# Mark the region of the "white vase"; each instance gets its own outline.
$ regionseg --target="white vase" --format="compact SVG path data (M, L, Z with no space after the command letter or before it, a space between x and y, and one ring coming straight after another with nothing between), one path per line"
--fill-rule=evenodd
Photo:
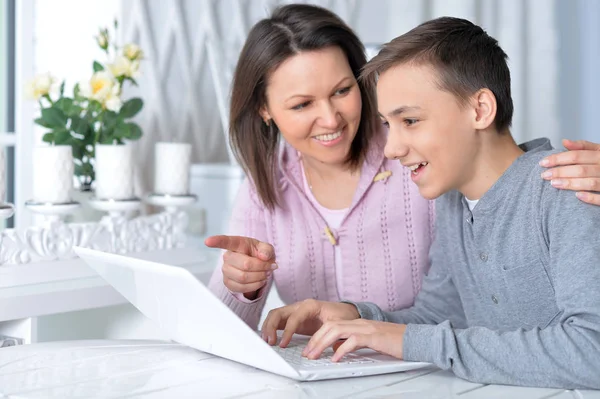
M189 195L189 190L190 162L191 158L191 144L185 143L160 142L155 144L155 171L154 192L158 194L169 195Z
M56 146L36 147L33 150L33 201L40 203L51 203L55 204L66 203L72 201L70 196L73 185L73 177L74 167L71 146L63 145Z
M97 144L95 148L95 198L100 199L125 200L134 198L133 173L133 162L132 147L129 145L109 145Z

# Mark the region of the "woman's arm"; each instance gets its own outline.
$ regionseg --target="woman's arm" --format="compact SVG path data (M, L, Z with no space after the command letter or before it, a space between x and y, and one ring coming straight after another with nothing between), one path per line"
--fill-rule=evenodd
M252 187L246 179L240 188L233 207L228 234L235 236L247 237L253 239L248 241L260 241L265 247L268 240L267 226L264 214L265 210L258 201ZM265 301L273 280L270 272L265 283L258 291L256 296L251 300L244 298L242 294L235 294L227 288L224 282L224 267L223 260L220 260L218 265L215 269L209 284L209 289L252 328L256 328L265 304ZM255 259L255 263L266 263L261 259ZM231 251L224 252L224 254L231 253ZM268 262L269 266L275 262Z

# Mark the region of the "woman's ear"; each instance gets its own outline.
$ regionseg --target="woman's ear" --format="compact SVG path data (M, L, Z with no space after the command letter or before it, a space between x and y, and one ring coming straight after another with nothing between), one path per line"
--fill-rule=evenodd
M265 124L269 125L272 118L266 106L264 106L260 108L259 113Z
M489 89L485 88L478 91L472 98L472 103L475 113L475 117L473 121L473 127L478 130L483 130L489 128L494 122L497 111L497 104L495 96Z

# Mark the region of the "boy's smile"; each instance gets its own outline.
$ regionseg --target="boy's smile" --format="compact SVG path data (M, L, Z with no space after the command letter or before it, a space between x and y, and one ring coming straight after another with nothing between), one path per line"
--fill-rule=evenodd
M478 152L478 140L473 123L477 116L476 111L470 107L461 105L453 94L439 88L438 78L432 67L411 64L398 64L380 74L377 86L378 103L380 115L385 124L389 125L389 134L385 152L388 158L397 159L405 166L410 168L412 180L418 185L421 195L429 199L435 198L450 190L460 189L474 179Z

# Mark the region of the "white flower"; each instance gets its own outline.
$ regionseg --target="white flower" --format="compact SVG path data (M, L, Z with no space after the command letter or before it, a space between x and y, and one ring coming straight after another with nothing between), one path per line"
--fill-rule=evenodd
M122 56L117 56L112 64L108 64L107 67L115 77L127 77L134 78L139 76L139 61L133 61L126 57Z
M123 47L123 55L128 58L128 59L133 61L138 60L143 58L143 52L139 46L137 44L133 43L129 43Z
M97 36L96 35L96 40L100 48L105 49L108 47L108 41L106 36L101 34Z
M122 102L120 98L120 91L118 85L115 85L112 90L106 98L104 104L103 104L106 109L113 111L118 113L122 105Z
M113 75L106 71L95 72L89 82L84 82L80 83L80 93L85 97L104 103L115 89L119 90L119 86Z
M25 85L25 93L28 98L35 100L39 100L43 96L49 94L56 80L48 73L44 73L36 76L30 81Z

